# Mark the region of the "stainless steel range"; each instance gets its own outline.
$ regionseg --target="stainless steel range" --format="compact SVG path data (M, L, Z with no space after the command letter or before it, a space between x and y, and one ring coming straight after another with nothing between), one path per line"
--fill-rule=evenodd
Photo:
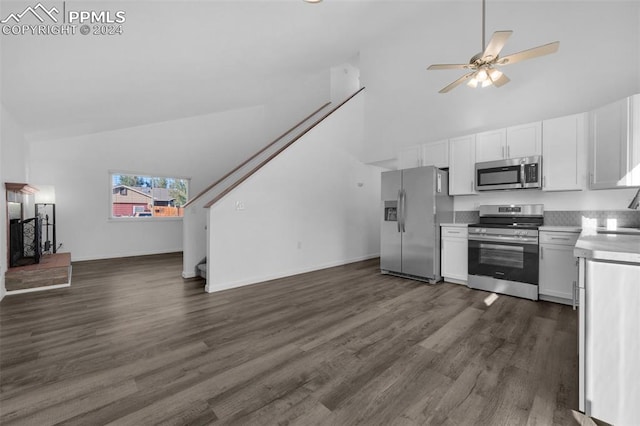
M472 288L515 296L534 300L538 300L538 227L543 224L544 209L542 204L531 205L480 205L480 222L468 226L468 286Z

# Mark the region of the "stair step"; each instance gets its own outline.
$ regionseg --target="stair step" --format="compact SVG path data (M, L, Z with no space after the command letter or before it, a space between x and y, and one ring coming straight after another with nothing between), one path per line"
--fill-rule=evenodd
M206 279L207 265L206 263L201 263L203 264L198 264L197 267L199 276Z

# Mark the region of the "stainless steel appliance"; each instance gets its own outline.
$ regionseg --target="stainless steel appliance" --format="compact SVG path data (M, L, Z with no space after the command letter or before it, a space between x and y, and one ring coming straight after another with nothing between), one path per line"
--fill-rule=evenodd
M541 188L541 156L532 156L528 157L502 160L476 163L475 167L476 179L476 190L480 191L493 190L516 189L537 189Z
M382 190L383 216L381 228L381 257L380 264L381 272L398 275L434 283L441 280L440 269L440 222L453 222L453 197L448 195L448 173L435 167L420 167L410 169L382 172Z
M468 286L472 288L515 296L534 300L538 300L538 270L539 266L538 253L538 227L542 225L544 210L541 204L532 205L488 205L480 206L480 223L468 225Z

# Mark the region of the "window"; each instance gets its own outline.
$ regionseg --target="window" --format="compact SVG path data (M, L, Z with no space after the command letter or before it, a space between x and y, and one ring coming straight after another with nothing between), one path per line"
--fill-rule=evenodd
M182 217L184 213L184 206L188 199L188 192L189 180L184 178L151 176L145 175L118 173L110 173L111 193L111 208L110 217L115 218Z

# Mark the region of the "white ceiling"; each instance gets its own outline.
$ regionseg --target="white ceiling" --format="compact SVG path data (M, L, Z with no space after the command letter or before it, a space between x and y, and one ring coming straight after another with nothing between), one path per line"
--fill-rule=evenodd
M380 101L396 109L394 102L406 102L407 97L419 96L427 103L439 102L438 110L449 114L458 110L467 89L463 87L448 95L438 95L437 90L462 74L454 71L426 72L425 67L434 62L464 62L480 48L481 0L326 0L319 4L308 4L300 0L203 0L199 1L164 1L66 2L67 8L91 10L125 10L126 18L121 36L1 36L2 102L29 135L77 133L112 129L262 104L290 86L290 82L343 63L361 52L367 52L368 81L379 86L378 95L389 89L389 99ZM585 5L623 3L618 1L567 0L561 17L546 12L557 2L513 0L506 2L487 0L487 35L498 29L513 29L515 33L505 49L506 54L560 39L561 47L557 60L571 60L565 64L567 83L575 78L597 87L598 81L588 80L591 69L601 76L616 68L616 57L624 57L625 66L634 73L640 71L640 54L615 47L622 44L607 33L598 33L596 22L583 27L573 18ZM383 87L388 63L375 64L378 57L394 58L397 66L407 65L406 78L396 79ZM531 69L514 65L508 74L514 80L507 86L510 94L517 94L524 80L518 74ZM38 0L13 2L0 0L0 17L23 9ZM622 45L640 47L640 32L635 28L628 35L637 39ZM414 123L402 123L409 128L421 122L422 108L416 108ZM532 67L545 74L554 69L532 61ZM404 91L407 95L394 101L392 93ZM640 25L640 7L636 7L637 21ZM590 6L589 17L598 11ZM596 45L607 51L593 51ZM622 31L615 35L618 39L626 33ZM46 5L62 3L47 0ZM579 43L589 38L589 45Z
M70 128L107 129L166 120L261 104L275 93L287 89L289 81L342 63L357 54L361 45L399 25L419 6L419 2L327 0L320 4L308 4L300 0L224 1L206 1L67 2L67 8L93 10L122 10L126 12L123 35L103 36L2 36L2 102L28 133ZM3 18L10 12L20 11L31 2L3 2L0 14Z

